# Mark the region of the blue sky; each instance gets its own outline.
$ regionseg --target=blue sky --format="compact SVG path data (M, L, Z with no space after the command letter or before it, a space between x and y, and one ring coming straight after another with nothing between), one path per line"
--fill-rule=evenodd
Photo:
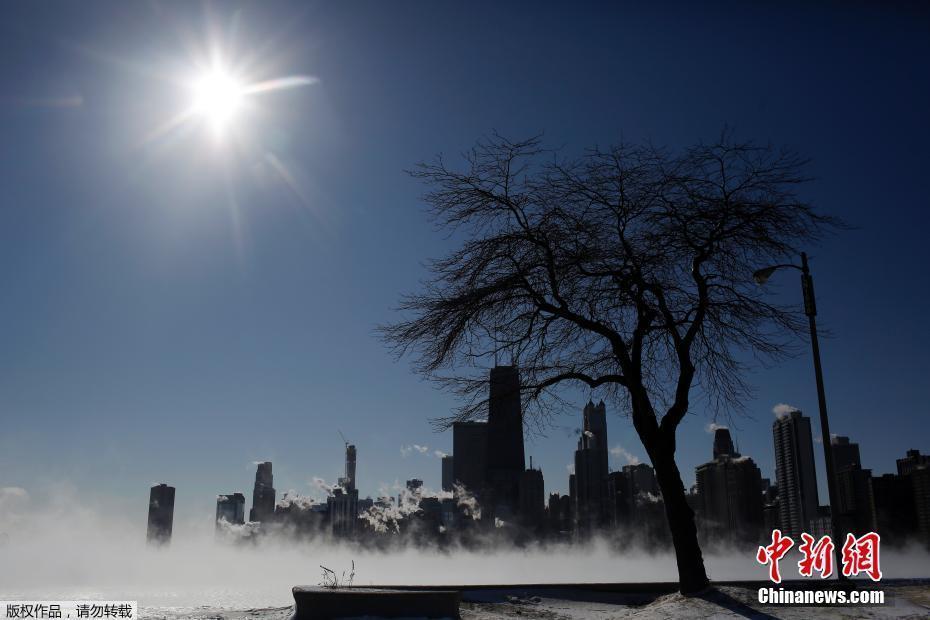
M648 139L673 148L717 135L726 123L744 137L792 146L812 159L806 198L856 227L811 251L822 325L833 335L822 343L832 430L860 442L864 466L887 473L908 447L930 451L928 365L928 162L930 91L928 14L918 9L773 3L690 5L475 3L215 3L10 3L0 19L0 318L0 485L37 489L66 481L93 497L120 502L134 514L144 515L148 485L165 480L178 488L178 512L210 515L216 492L250 491L255 460L273 460L277 489L308 493L313 475L333 480L341 473L343 431L359 448L358 474L363 494L414 476L439 486L439 462L434 456L402 455L399 447L415 443L450 452L451 433L433 434L427 419L448 413L455 401L412 374L406 359L397 363L373 333L374 325L391 319L400 293L416 288L424 261L451 248L425 219L419 185L402 171L441 152L453 157L493 129L514 138L545 132L546 140L573 153L593 144ZM232 64L250 58L255 77L314 76L317 84L262 95L237 125L245 146L219 141L194 124L152 139L150 133L187 103L188 93L178 85L209 41L221 41ZM802 356L752 376L758 394L735 425L738 444L772 478L771 408L782 401L816 413L810 358ZM526 445L543 470L548 490L565 490L584 393L576 410ZM712 448L705 413L698 407L680 429L679 458L687 485ZM645 456L627 420L609 417L609 444ZM786 300L801 300L795 275L783 274L772 289Z

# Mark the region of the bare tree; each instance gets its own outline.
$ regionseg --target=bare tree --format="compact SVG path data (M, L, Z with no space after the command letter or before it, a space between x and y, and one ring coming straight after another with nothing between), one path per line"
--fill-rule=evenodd
M725 132L719 140L675 153L648 145L622 144L568 159L543 149L538 138L514 143L496 135L470 150L464 171L453 170L440 158L411 172L429 186L425 198L438 225L462 243L456 251L430 264L431 276L421 292L402 298L402 319L381 329L398 354L412 353L417 370L457 391L466 403L452 416L435 421L442 427L481 414L488 385L483 374L461 375L462 366L477 368L499 354L512 356L520 367L524 416L543 421L559 407L558 388L572 382L602 391L628 414L655 469L676 553L681 592L694 593L708 586L694 521L675 458L677 429L695 397L703 396L712 413L736 411L750 390L743 378L743 359L777 359L805 326L797 312L765 301L751 282L753 270L796 254L798 244L813 242L840 222L818 213L796 196L805 162L793 152L738 141Z

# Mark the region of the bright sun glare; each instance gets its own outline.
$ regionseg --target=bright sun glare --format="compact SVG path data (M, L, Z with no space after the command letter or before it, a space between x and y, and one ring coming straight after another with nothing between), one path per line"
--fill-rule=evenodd
M232 74L220 69L215 69L200 77L194 84L194 98L193 109L195 113L206 121L217 133L221 133L226 129L242 107L245 90L244 85L237 80Z

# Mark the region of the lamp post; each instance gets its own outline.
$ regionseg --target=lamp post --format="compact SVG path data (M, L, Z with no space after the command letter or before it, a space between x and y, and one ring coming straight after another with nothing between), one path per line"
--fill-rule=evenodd
M781 268L793 268L801 271L801 281L804 304L804 311L809 320L810 335L818 399L822 438L827 476L827 483L830 506L831 522L833 533L837 575L839 580L845 581L841 568L842 563L841 549L845 539L845 534L840 527L831 436L829 426L816 321L816 306L812 276L809 270L806 252L801 252L801 267L791 263L771 266L756 271L753 275L755 282L760 285L764 284L774 272Z

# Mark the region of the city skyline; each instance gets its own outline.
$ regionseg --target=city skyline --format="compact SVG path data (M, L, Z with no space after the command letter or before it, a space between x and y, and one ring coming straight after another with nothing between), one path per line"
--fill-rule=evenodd
M870 19L836 25L825 11L812 8L799 32L792 11L773 15L764 7L746 8L716 25L714 11L694 14L691 24L763 42L740 59L644 9L567 16L551 6L531 17L533 30L566 34L547 52L529 28L480 34L479 59L490 68L481 72L462 52L483 23L453 7L394 10L372 6L369 20L353 20L338 6L294 15L314 34L306 40L282 34L281 46L292 52L269 75L312 74L320 83L274 96L264 138L295 173L296 192L271 181L272 165L235 162L237 210L230 211L222 161L210 145L195 141L170 152L137 145L161 117L170 94L159 77L132 67L186 62L174 30L138 37L147 14L137 7L106 6L126 28L101 30L101 6L64 5L52 15L40 7L16 6L5 23L0 74L14 91L0 102L0 127L16 146L2 156L5 197L0 228L0 278L5 286L1 388L0 487L21 487L39 499L52 485L67 481L91 497L112 497L134 515L145 509L144 489L164 480L177 486L177 514L213 514L216 491L248 493L254 460L274 462L276 489L311 493L313 475L332 482L342 475L340 429L359 448L358 477L362 496L414 477L440 489L439 451L452 453L452 433L432 434L428 419L446 415L459 403L418 379L371 334L373 326L391 318L397 295L419 280L419 262L447 248L422 215L420 186L402 172L442 151L452 157L495 128L516 138L538 133L574 152L621 135L675 146L716 135L728 121L741 135L792 145L813 158L810 200L857 226L811 251L821 319L834 336L822 342L832 431L861 443L862 467L880 476L908 449L930 445L930 432L922 421L930 395L922 376L929 348L924 323L928 254L920 188L897 179L920 174L921 144L929 137L919 112L930 104L926 85L908 75L906 59L928 45L901 16L878 15L886 30L869 47L851 43L871 33ZM749 377L759 392L731 429L741 451L772 477L771 408L785 402L809 413L817 410L809 356L800 342L798 357ZM545 474L546 492L565 492L583 403L600 395L568 391L571 408L543 438L531 436L525 452ZM682 427L678 462L689 485L696 466L707 461L705 403L696 402ZM721 75L708 75L712 93L681 107L674 87L649 76L666 73L687 85L694 68L719 64L744 77L735 92ZM609 412L611 467L627 465L622 450L648 463L628 421ZM258 7L245 6L243 37L258 44L273 37L278 20ZM221 32L232 20L234 8L219 7L208 19L193 9L175 8L205 33L212 22ZM523 87L509 82L514 48L546 60L522 70ZM772 279L784 303L801 304L794 274ZM619 37L625 45L609 58L599 54L598 38ZM424 89L447 66L459 86ZM655 30L667 57L642 44L640 30ZM815 445L820 501L825 497L822 454ZM504 108L480 95L489 89L508 94ZM511 24L519 9L503 6L496 14ZM888 66L878 75L875 51L883 49ZM751 66L782 63L764 78ZM777 43L788 35L800 44L786 51ZM423 45L441 50L432 60L423 59ZM37 445L53 446L57 459L42 454ZM41 19L42 34L21 25ZM884 334L887 324L910 337ZM749 22L762 16L769 32ZM850 184L872 174L875 183ZM857 17L876 16L859 6Z
M477 543L471 533L507 527L505 538L523 545L530 541L583 541L592 535L633 534L633 539L647 546L666 542L660 524L662 497L652 466L628 464L613 471L606 462L607 429L605 404L589 401L583 410L584 425L575 454L575 471L569 474L569 495L546 491L542 470L524 464L516 480L501 487L501 465L513 460L509 455L488 462L487 454L495 450L515 456L523 453L523 446L513 444L512 427L503 420L521 410L518 402L507 404L507 396L520 390L517 368L499 365L489 372L488 418L497 418L494 425L485 421L456 423L453 428L460 456L442 455L443 489L428 489L420 478L408 479L403 488L397 487L363 499L356 488L357 447L345 441L345 474L335 486L319 485L326 490L325 501L284 491L279 499L273 490L272 462L256 462L255 485L247 529L228 528L245 523L243 493L216 495L216 529L225 542L257 542L260 536L326 537L373 542L372 537L405 535L412 531L421 544L460 539L467 545ZM712 460L695 468L696 482L687 494L703 538L749 544L761 541L774 528L799 541L802 533L830 534L829 514L835 507L822 505L817 498L810 419L798 410L782 407L771 429L778 464L770 479L764 476L751 457L738 452L727 427L713 428ZM891 545L908 538L930 542L929 456L915 449L895 461L897 472L872 478L872 471L861 469L860 446L845 436L832 436L839 494L838 513L840 526L859 535L878 530ZM163 483L151 487L147 536L150 543L170 543L175 488ZM170 509L159 505L170 491Z

